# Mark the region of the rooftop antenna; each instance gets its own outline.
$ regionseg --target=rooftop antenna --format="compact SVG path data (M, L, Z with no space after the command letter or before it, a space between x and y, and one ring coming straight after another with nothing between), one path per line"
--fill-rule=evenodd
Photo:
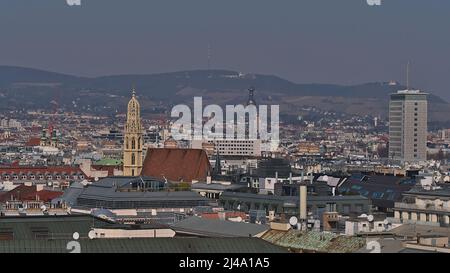
M207 59L207 64L208 72L211 68L211 45L212 44L208 43Z
M406 74L407 88L408 91L409 89L409 70L410 62L408 61L407 65Z

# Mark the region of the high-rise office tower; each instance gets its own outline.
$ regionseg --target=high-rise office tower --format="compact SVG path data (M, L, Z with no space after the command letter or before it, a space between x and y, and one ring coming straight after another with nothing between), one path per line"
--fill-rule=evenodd
M402 90L395 93L391 94L390 98L389 113L389 158L406 162L414 162L426 160L427 152L426 142L427 142L427 94L417 90Z

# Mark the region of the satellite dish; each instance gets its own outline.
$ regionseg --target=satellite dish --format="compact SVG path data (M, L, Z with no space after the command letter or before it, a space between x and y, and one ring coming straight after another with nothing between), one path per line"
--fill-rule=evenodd
M74 240L78 240L80 236L78 232L74 232L73 234L73 238Z
M298 223L298 218L294 216L292 216L289 220L290 225L292 226L296 226Z
M47 207L44 205L43 205L40 207L42 211L47 211Z
M374 220L374 216L372 215L368 215L367 218L368 221L371 222Z
M93 239L97 236L96 235L94 230L90 230L92 231L89 231L88 235L89 239Z
M388 225L389 223L390 222L386 219L383 221L384 225Z

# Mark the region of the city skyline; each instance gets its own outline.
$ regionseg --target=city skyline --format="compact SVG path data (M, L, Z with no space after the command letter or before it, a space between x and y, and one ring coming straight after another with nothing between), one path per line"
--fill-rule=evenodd
M410 0L302 0L239 0L216 1L206 0L138 0L126 2L121 0L3 0L0 6L0 253L148 253L152 262L156 252L164 256L153 263L175 270L275 271L280 265L302 264L303 253L450 253L450 95L447 91L448 83L450 36L446 35L450 2ZM340 263L329 263L337 270Z

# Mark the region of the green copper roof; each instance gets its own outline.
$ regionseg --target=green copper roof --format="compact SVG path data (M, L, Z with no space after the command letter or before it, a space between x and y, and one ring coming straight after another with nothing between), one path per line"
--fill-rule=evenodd
M113 166L117 166L122 164L122 160L120 159L116 159L104 158L100 160L95 162L94 164L97 165L104 165Z

